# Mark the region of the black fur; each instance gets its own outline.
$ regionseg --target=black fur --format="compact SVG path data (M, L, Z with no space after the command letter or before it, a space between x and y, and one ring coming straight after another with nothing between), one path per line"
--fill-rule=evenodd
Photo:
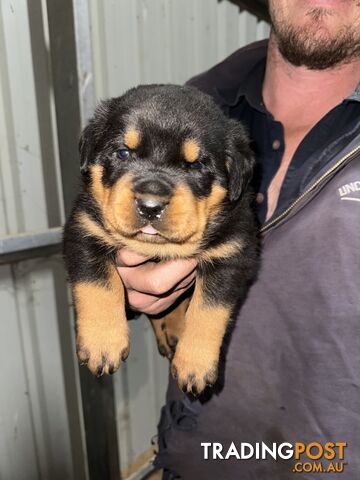
M144 179L148 182L149 193L166 194L178 185L186 185L198 201L209 196L212 186L216 183L226 189L227 194L217 215L209 219L201 244L201 251L232 241L241 241L243 248L228 258L199 263L198 276L203 278L205 287L205 301L212 305L224 305L234 307L239 299L243 299L256 272L258 256L257 230L251 205L252 195L249 188L254 162L247 137L241 124L226 117L209 96L192 87L168 85L152 85L133 88L123 96L105 101L97 109L94 116L84 130L80 142L80 164L82 176L81 190L64 232L64 252L70 283L82 281L106 284L108 267L114 264L117 247L106 245L92 236L85 235L76 219L77 212L85 211L101 228L106 229L101 209L91 194L91 166L100 165L104 167L102 181L104 185L111 188L125 174L132 173L134 188L144 188ZM119 159L118 152L126 147L124 143L124 131L134 124L141 133L141 143L128 159ZM201 167L198 163L190 164L182 158L181 149L184 141L190 138L198 139L201 145L199 160Z

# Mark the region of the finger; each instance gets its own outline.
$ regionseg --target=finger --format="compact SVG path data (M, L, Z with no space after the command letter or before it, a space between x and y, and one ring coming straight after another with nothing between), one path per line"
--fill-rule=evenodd
M131 267L143 264L149 260L149 257L134 252L127 248L122 248L117 252L116 261L117 265L120 267Z
M127 290L127 302L130 307L135 310L141 311L145 313L150 313L149 311L155 303L160 302L160 305L164 305L167 301L169 307L174 300L180 295L190 288L195 281L195 274L191 274L188 280L181 282L177 288L167 295L161 296L161 297L149 294L144 293L134 290Z
M128 299L130 307L135 310L146 314L153 315L158 314L168 309L188 288L184 288L176 291L165 298L160 298L153 296L134 291L128 292Z
M134 270L119 266L118 270L126 288L140 292L158 296L165 295L169 292L193 272L197 264L195 259L180 259L157 263L148 262L139 266Z
M180 289L188 288L195 282L196 276L196 271L193 271L178 284L175 286L174 291L176 291Z

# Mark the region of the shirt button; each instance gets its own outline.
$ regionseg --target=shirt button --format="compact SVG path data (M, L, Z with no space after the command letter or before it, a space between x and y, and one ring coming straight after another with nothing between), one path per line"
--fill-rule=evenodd
M256 202L259 204L263 203L263 202L265 198L263 193L257 193L256 198Z
M278 150L280 148L281 144L280 140L276 139L277 140L274 140L272 144L272 148L275 150Z

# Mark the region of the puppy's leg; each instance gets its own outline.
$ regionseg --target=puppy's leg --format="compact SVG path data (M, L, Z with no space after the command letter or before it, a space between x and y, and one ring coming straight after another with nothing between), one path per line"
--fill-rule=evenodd
M164 317L164 328L167 341L173 353L175 352L176 346L184 331L185 319L186 313L190 302L190 298L185 298L177 307L177 308Z
M172 372L179 385L183 390L197 394L201 393L207 385L216 384L220 351L230 318L234 311L236 305L244 300L250 284L255 277L257 262L256 242L251 242L245 251L240 247L238 253L234 252L232 256L221 258L213 258L210 262L203 260L198 267L198 274L194 293L185 316L184 330L178 343L172 365Z
M207 385L212 385L216 383L220 350L226 329L231 313L231 307L228 305L224 305L213 303L209 303L204 286L205 278L198 278L196 282L195 290L185 317L184 326L184 330L177 346L171 369L173 375L177 380L179 385L183 390L197 394L201 393Z
M109 266L110 271L106 282L78 282L73 285L73 293L77 318L77 352L80 362L85 363L93 374L98 375L113 373L119 368L121 362L127 358L129 351L128 326L125 314L124 288L114 266Z
M170 346L168 344L165 332L164 318L149 318L151 324L155 335L158 347L159 353L164 356L168 358L172 358L172 354Z
M80 362L86 363L93 374L113 373L117 370L122 360L126 359L129 351L128 326L125 311L124 287L116 270L114 259L118 247L113 242L112 238L103 230L101 226L83 212L74 211L65 228L64 235L64 255L74 300L76 313L77 347L77 352Z
M189 303L189 299L185 298L168 314L161 318L151 319L152 324L157 341L160 354L170 359L173 357L176 347L176 346L184 328L184 320L186 311Z

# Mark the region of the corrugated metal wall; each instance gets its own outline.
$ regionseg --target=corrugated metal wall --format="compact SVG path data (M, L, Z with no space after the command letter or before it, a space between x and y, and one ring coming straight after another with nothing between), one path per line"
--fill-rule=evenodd
M35 479L86 479L82 417L78 375L73 346L73 326L61 258L55 255L48 259L30 260L0 267L0 480ZM36 231L59 225L63 222L63 205L58 161L57 134L50 74L45 0L0 0L0 236L23 232ZM220 3L216 0L90 0L95 84L98 99L118 95L138 83L163 82L182 83L195 74L211 66L242 45L267 36L269 27L244 12L239 15L237 7L225 0ZM167 375L167 364L157 354L150 326L145 318L131 323L132 349L129 360L120 373L114 376L117 411L117 422L122 470L126 469L140 456L149 450L151 437L155 432L160 407L163 402Z
M142 83L183 83L194 75L211 67L241 46L268 37L269 27L265 22L258 22L255 17L245 12L239 13L239 8L226 0L140 0L107 0L103 2L96 0L90 0L91 10L96 91L99 98L118 95L132 86Z

